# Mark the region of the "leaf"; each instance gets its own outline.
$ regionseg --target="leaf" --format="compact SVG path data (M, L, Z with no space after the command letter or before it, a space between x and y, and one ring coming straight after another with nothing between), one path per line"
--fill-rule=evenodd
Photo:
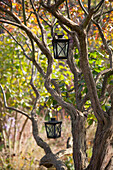
M106 112L107 111L112 107L109 105L105 105Z
M112 79L109 83L109 84L113 85L113 81Z
M95 116L93 115L95 114L88 114L87 121L90 126L91 124L92 126L93 122L97 122L97 120Z

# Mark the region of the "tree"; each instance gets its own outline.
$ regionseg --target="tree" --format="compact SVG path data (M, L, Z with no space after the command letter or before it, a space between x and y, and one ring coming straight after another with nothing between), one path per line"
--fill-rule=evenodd
M43 78L45 88L59 105L62 106L71 117L73 144L73 154L74 166L76 170L80 170L85 169L90 170L109 169L111 165L113 153L112 147L113 145L113 122L112 124L113 116L113 67L112 44L112 36L107 35L112 28L112 19L109 18L112 16L111 0L110 2L102 0L96 4L88 0L88 5L80 0L77 2L64 0L52 1L48 0L44 2L43 0L39 1L15 1L15 4L12 1L0 0L0 20L1 26L21 48L27 60L28 60L33 64L32 73L30 84L36 95L36 100L31 112L31 116L20 110L12 107L7 106L5 95L2 85L0 85L4 98L4 104L7 109L12 109L28 117L32 121L33 131L33 135L37 144L44 149L45 155L39 163L49 167L52 163L57 169L67 169L63 162L58 159L58 155L53 153L50 147L39 137L38 130L37 119L35 115L36 104L38 101L40 96L38 86L35 86L33 81L34 71L34 66ZM52 67L57 68L56 63L52 55L52 48L51 37L54 36L54 27L57 31L70 37L70 44L69 55L67 62L63 62L63 65L67 65L71 72L74 85L67 88L66 94L69 96L65 98L61 90L59 80L54 78ZM97 121L97 128L94 141L92 157L89 163L87 162L86 145L86 130L85 125L87 118L92 111ZM75 103L70 100L72 96L69 91L74 91L74 99ZM41 58L47 62L47 68L41 62ZM20 41L18 36L21 33L24 39ZM104 8L106 5L111 8L108 11ZM20 33L17 36L16 32ZM109 32L105 29L109 29Z

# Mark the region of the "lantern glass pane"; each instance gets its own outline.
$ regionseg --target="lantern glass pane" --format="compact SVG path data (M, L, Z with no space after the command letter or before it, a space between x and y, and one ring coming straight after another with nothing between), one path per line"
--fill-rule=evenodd
M47 132L47 136L52 138L53 136L54 138L54 133L55 129L54 125L50 124L49 123L46 127Z
M56 124L55 129L56 136L59 137L61 136L61 124Z
M65 53L66 52L65 49L65 43L60 42L57 44L58 56L59 57L65 57L66 56Z

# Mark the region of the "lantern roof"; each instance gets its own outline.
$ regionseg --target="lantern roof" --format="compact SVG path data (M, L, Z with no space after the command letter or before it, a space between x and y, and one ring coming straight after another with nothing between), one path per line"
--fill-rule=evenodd
M46 124L55 124L62 123L62 121L58 121L54 118L50 118L52 119L47 122L44 123Z

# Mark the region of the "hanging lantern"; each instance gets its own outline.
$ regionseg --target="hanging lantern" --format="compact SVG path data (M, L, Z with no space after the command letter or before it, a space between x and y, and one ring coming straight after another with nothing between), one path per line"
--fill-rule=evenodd
M64 40L63 35L58 35L54 37L52 41L54 54L54 58L57 59L67 59L68 58L69 44L69 39L65 39Z
M51 118L51 120L47 122L45 122L45 126L47 135L47 138L57 138L61 137L61 127L62 121L58 121L54 118Z

